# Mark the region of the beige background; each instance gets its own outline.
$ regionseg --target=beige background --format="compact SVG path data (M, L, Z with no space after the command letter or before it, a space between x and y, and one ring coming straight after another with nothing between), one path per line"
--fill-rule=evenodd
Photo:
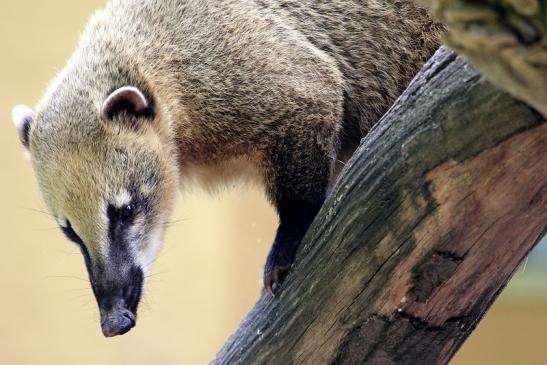
M140 310L137 327L125 336L108 339L102 338L96 306L88 284L82 258L76 247L64 239L46 212L38 192L29 163L25 160L9 116L12 105L19 103L34 105L50 80L71 53L89 15L105 2L96 0L1 1L0 6L0 162L3 168L0 184L1 263L0 268L0 364L205 364L210 360L258 297L262 265L275 229L276 217L259 192L243 188L230 189L217 196L209 196L198 191L187 194L179 201L173 220L181 220L170 228L163 251L156 264ZM523 298L506 295L488 315L457 357L454 364L540 364L547 362L547 306L543 297Z

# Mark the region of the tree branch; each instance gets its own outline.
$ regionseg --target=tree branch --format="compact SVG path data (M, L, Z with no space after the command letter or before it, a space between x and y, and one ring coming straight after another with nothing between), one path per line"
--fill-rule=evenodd
M547 5L541 0L420 0L419 2L427 4L437 18L448 25L449 31L443 42L465 57L496 85L510 92L514 97L527 102L547 117Z
M474 328L524 258L545 233L547 218L547 124L539 114L486 81L475 69L447 49L440 49L425 66L402 96L364 140L342 173L330 196L306 236L293 269L276 297L263 295L214 360L213 364L359 364L447 363Z

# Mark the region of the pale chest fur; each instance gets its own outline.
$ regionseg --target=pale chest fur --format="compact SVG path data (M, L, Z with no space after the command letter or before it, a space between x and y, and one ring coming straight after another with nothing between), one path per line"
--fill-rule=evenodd
M264 183L264 179L259 168L259 160L258 156L243 156L239 157L230 157L220 161L212 163L189 161L182 161L180 165L180 172L181 184L183 188L198 186L209 192L213 192L226 187L231 187L232 185L245 184L255 185L262 187Z

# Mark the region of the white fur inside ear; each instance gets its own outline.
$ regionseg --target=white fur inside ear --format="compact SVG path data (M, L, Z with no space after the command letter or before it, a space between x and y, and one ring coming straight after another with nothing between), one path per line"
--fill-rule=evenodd
M24 146L28 148L28 136L29 128L35 116L35 114L33 110L27 106L23 105L16 105L12 110L12 120L18 132L20 140Z
M125 86L116 90L109 95L103 104L101 113L103 118L108 119L114 114L122 108L134 113L143 113L149 106L149 102L145 96L138 88L131 86Z
M12 110L12 120L17 129L21 133L26 127L24 126L34 119L34 111L29 107L25 105L16 105Z

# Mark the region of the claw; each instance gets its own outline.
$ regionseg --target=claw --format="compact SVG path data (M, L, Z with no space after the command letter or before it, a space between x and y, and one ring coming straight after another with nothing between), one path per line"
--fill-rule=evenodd
M270 295L275 296L275 294L282 283L291 266L292 265L286 266L276 266L270 271L265 273L263 281L264 283L264 288Z
M264 284L264 289L272 296L274 296L275 295L273 289L274 280L273 279L271 275L268 275L264 277L263 282L264 280L263 286Z

